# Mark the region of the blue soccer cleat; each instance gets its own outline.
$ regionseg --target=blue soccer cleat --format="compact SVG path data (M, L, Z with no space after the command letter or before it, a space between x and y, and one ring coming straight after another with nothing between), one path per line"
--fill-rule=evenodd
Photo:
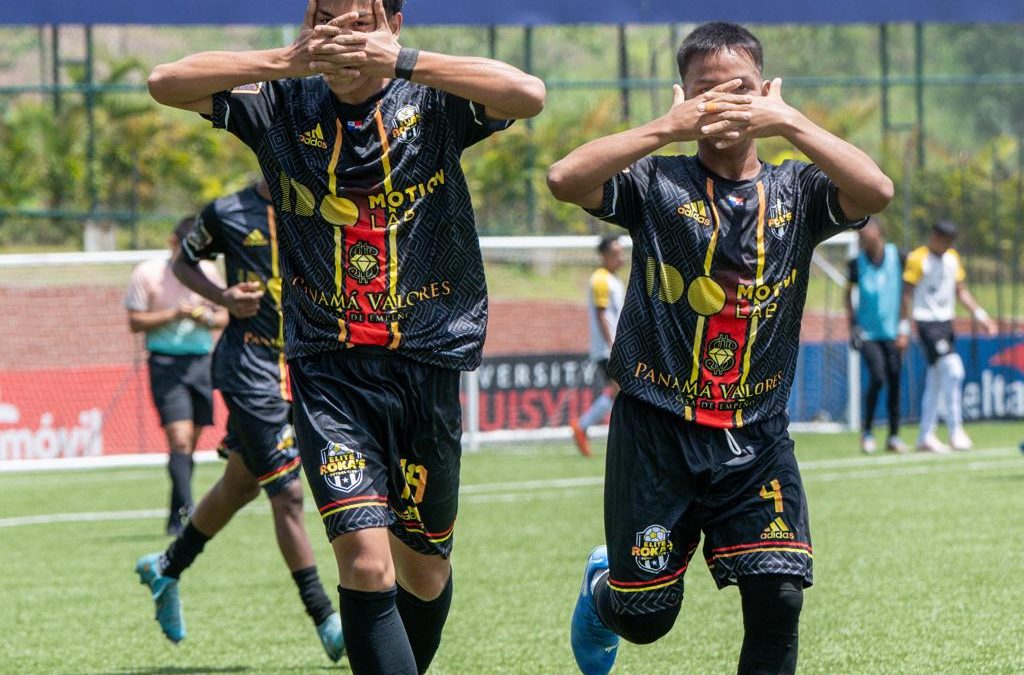
M137 561L135 570L139 577L141 583L148 586L156 606L156 619L166 637L174 643L178 643L184 639L186 635L185 625L178 590L178 580L162 575L159 568L160 553L154 553L142 557Z
M575 659L582 675L605 675L610 672L614 664L620 639L617 635L602 623L595 608L591 585L595 577L609 568L607 547L602 545L594 549L589 556L584 572L583 581L572 618L571 629L571 644Z
M338 662L344 653L345 646L340 617L338 613L334 612L323 622L316 627L317 632L324 649L331 661Z

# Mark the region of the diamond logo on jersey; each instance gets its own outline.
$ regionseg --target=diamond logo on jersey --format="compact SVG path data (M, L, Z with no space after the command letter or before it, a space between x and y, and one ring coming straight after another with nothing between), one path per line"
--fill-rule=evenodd
M315 129L299 134L299 141L305 145L325 150L328 148L322 129L322 125L318 123Z
M763 540L795 540L795 535L781 517L776 517L763 531L760 538Z
M706 204L702 201L696 201L684 204L677 209L677 213L685 218L689 219L706 228L710 227L712 223Z
M348 275L362 285L366 285L376 279L380 271L379 262L379 249L364 241L360 241L349 248L348 267L347 271Z
M777 199L769 208L767 226L773 235L780 239L784 237L794 220L794 213L784 205L781 199Z
M350 492L360 485L363 479L366 461L361 453L351 450L341 443L330 442L321 452L321 463L319 474L329 486L344 493Z
M656 574L666 569L673 546L669 538L669 531L663 526L654 524L637 533L636 540L631 552L638 567L645 572Z
M408 105L401 108L396 112L391 133L392 138L397 142L402 143L408 143L415 140L419 135L419 125L423 118L418 108L412 105Z
M260 230L252 230L243 241L243 245L246 247L261 247L268 246L269 242L265 235Z
M738 343L726 333L721 333L708 343L703 366L715 376L721 376L733 368L736 362L736 351L739 347Z

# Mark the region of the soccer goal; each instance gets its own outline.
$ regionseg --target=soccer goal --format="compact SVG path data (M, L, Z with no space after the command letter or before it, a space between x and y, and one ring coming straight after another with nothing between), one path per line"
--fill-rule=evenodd
M7 329L0 357L0 465L33 463L79 465L82 461L119 462L157 461L166 444L149 399L148 375L142 340L129 332L122 298L133 267L144 260L168 254L164 250L0 256L0 307ZM589 276L597 266L597 237L486 237L481 240L490 290L490 324L482 367L464 378L463 397L467 449L495 443L569 439L568 422L599 396L605 383L596 365L588 361L588 327L586 297ZM815 256L801 356L790 411L796 424L821 430L847 428L858 421L859 382L856 355L848 350L843 305L845 260L856 247L856 237L843 235L823 245ZM226 411L218 407L217 422L200 440L200 449L213 450L221 438Z

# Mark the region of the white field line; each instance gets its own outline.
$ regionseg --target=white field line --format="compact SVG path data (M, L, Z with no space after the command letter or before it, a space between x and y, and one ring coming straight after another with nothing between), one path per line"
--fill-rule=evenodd
M805 483L818 483L968 472L1024 469L1024 459L999 458L1010 450L1005 448L950 456L921 455L931 461L923 463L913 460L914 466L891 466L892 462L886 462L884 466L856 471L836 471L819 473L818 469L832 468L832 461L808 462L802 467ZM582 477L577 478L474 484L461 487L461 504L482 504L554 499L603 487L604 477ZM120 521L166 518L166 511L161 509L142 510L46 514L5 518L0 519L0 529L16 527L58 523ZM269 512L269 507L264 503L249 507L238 515ZM862 466L870 463L850 461L840 466ZM315 507L307 502L306 511L315 511ZM892 457L907 462L912 457ZM990 460L975 461L981 457L994 457ZM972 461L954 461L958 458L964 458Z

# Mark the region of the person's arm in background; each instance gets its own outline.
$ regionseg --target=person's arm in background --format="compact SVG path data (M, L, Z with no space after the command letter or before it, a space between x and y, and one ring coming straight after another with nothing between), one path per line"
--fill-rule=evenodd
M903 281L899 315L898 334L896 341L897 348L903 353L909 347L911 334L910 307L912 300L914 286L909 284L909 296L908 293L908 284L904 277ZM908 259L908 255L901 251L900 254L900 263L901 275L905 275Z
M175 308L155 311L128 311L129 326L132 333L146 333L183 319L190 318L197 309L186 304L182 304Z
M958 300L970 311L974 319L984 327L989 336L995 336L999 333L999 329L998 325L980 305L974 297L967 285L966 281L959 281L956 290Z

